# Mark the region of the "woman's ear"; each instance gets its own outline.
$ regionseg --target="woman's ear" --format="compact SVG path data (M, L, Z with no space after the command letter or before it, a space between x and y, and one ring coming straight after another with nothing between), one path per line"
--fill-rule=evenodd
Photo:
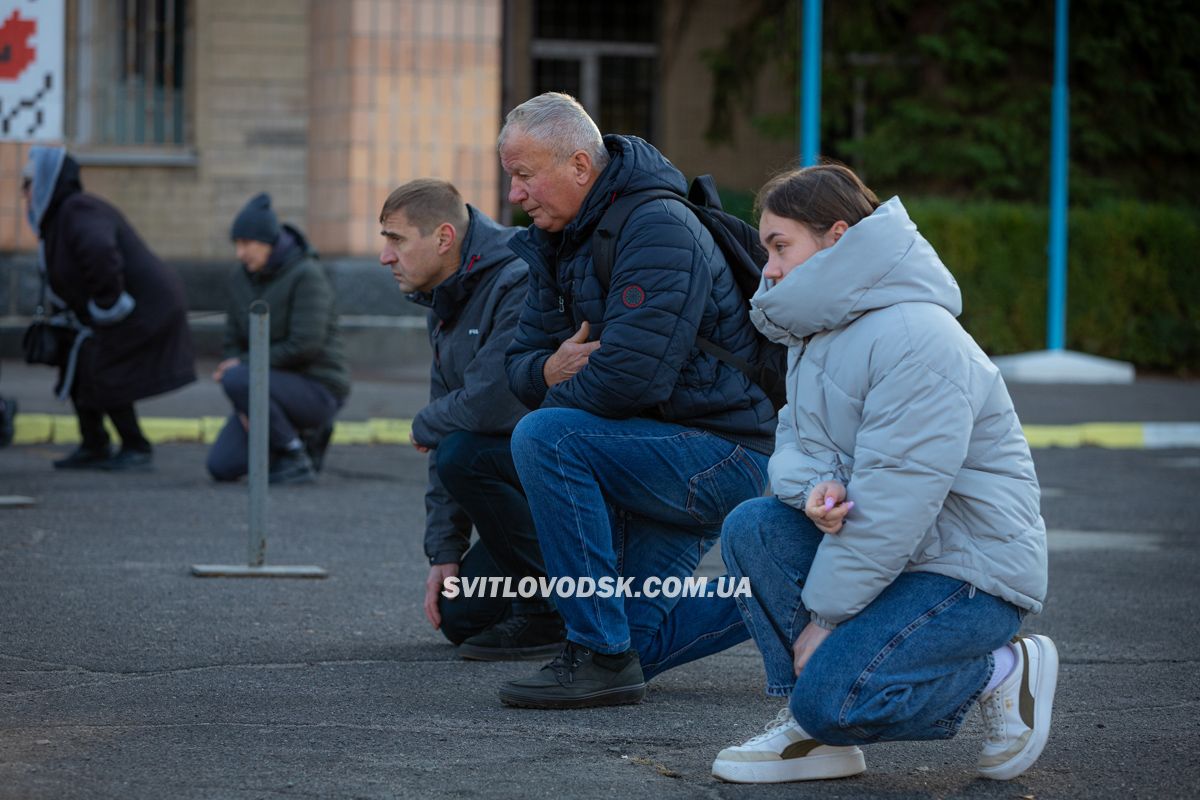
M829 243L831 245L837 242L850 226L845 221L839 220L831 226L826 235L831 239Z

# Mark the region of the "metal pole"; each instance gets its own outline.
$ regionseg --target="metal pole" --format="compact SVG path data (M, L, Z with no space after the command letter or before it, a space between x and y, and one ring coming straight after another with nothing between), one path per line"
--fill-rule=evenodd
M803 0L802 49L801 140L801 166L810 166L816 164L819 150L820 122L822 0Z
M1066 324L1067 269L1068 143L1069 118L1067 73L1068 31L1068 0L1056 0L1055 17L1055 54L1052 108L1051 172L1047 344L1048 350L1063 350L1065 346Z
M319 566L265 566L267 530L267 507L269 476L269 458L268 417L270 344L269 339L269 305L260 299L249 306L249 371L250 375L248 451L249 516L247 565L196 564L191 567L192 574L198 577L246 577L325 578L328 572Z
M198 577L326 578L328 572L319 566L265 566L269 472L269 456L268 419L270 343L269 339L270 315L268 303L258 299L249 306L249 370L250 376L248 450L249 517L247 565L196 564L191 567L192 574Z
M268 434L269 363L270 357L269 326L270 316L268 303L257 299L249 308L250 382L248 447L249 523L248 566L261 567L265 562L269 465Z

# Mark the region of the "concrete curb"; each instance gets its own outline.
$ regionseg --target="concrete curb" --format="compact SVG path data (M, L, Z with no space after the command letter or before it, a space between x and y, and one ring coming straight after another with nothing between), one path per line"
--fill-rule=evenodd
M162 417L141 417L140 422L147 439L156 444L168 442L193 442L212 443L225 423L227 417L172 418ZM411 419L369 419L365 421L340 421L336 423L332 442L341 445L410 445ZM13 444L78 444L80 440L77 421L73 415L57 415L33 413L19 413L16 421ZM106 420L110 436L116 439L116 432Z
M1072 448L1091 446L1115 449L1155 449L1200 447L1200 422L1172 423L1148 422L1144 423L1085 423L1069 425L1025 425L1024 431L1031 448ZM341 445L408 445L412 419L373 418L365 421L338 421L332 442ZM176 442L213 442L227 418L206 416L197 418L142 417L141 423L146 436L153 443ZM76 418L71 415L20 413L16 419L14 444L77 444L79 440ZM115 430L109 432L115 439Z

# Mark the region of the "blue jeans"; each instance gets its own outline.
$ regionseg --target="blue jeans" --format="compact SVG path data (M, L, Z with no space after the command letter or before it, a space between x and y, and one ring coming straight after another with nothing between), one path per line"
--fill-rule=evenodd
M283 451L298 435L297 428L318 428L331 423L342 402L320 382L295 373L279 370L269 370L269 446L272 453ZM221 384L235 411L227 420L210 450L205 466L216 481L235 481L248 472L248 436L238 414L249 414L249 366L243 363L228 369L222 377Z
M954 736L991 676L994 667L991 652L1010 640L1019 628L1022 614L1017 607L961 581L934 573L904 572L860 613L838 626L812 656L799 679L794 675L792 645L810 619L800 595L823 535L803 513L774 498L759 498L743 504L726 519L721 542L726 563L733 575L750 579L753 597L736 599L764 658L768 695L790 696L791 713L808 734L829 745L846 745L895 740L945 739Z
M548 576L576 578L631 577L635 593L645 578L689 577L717 539L724 516L744 500L761 495L765 487L767 457L702 430L639 418L618 420L603 418L577 409L534 410L517 425L512 438L513 456L531 508ZM554 602L565 622L569 640L602 654L620 653L632 647L638 652L646 677L727 648L749 638L733 598L653 597L553 597Z

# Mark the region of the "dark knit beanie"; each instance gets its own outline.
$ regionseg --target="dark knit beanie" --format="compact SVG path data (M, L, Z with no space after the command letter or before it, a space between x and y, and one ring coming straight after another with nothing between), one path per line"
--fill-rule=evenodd
M279 237L280 227L275 213L271 208L271 197L266 193L260 193L251 199L235 218L231 230L231 238L251 240L274 244Z

